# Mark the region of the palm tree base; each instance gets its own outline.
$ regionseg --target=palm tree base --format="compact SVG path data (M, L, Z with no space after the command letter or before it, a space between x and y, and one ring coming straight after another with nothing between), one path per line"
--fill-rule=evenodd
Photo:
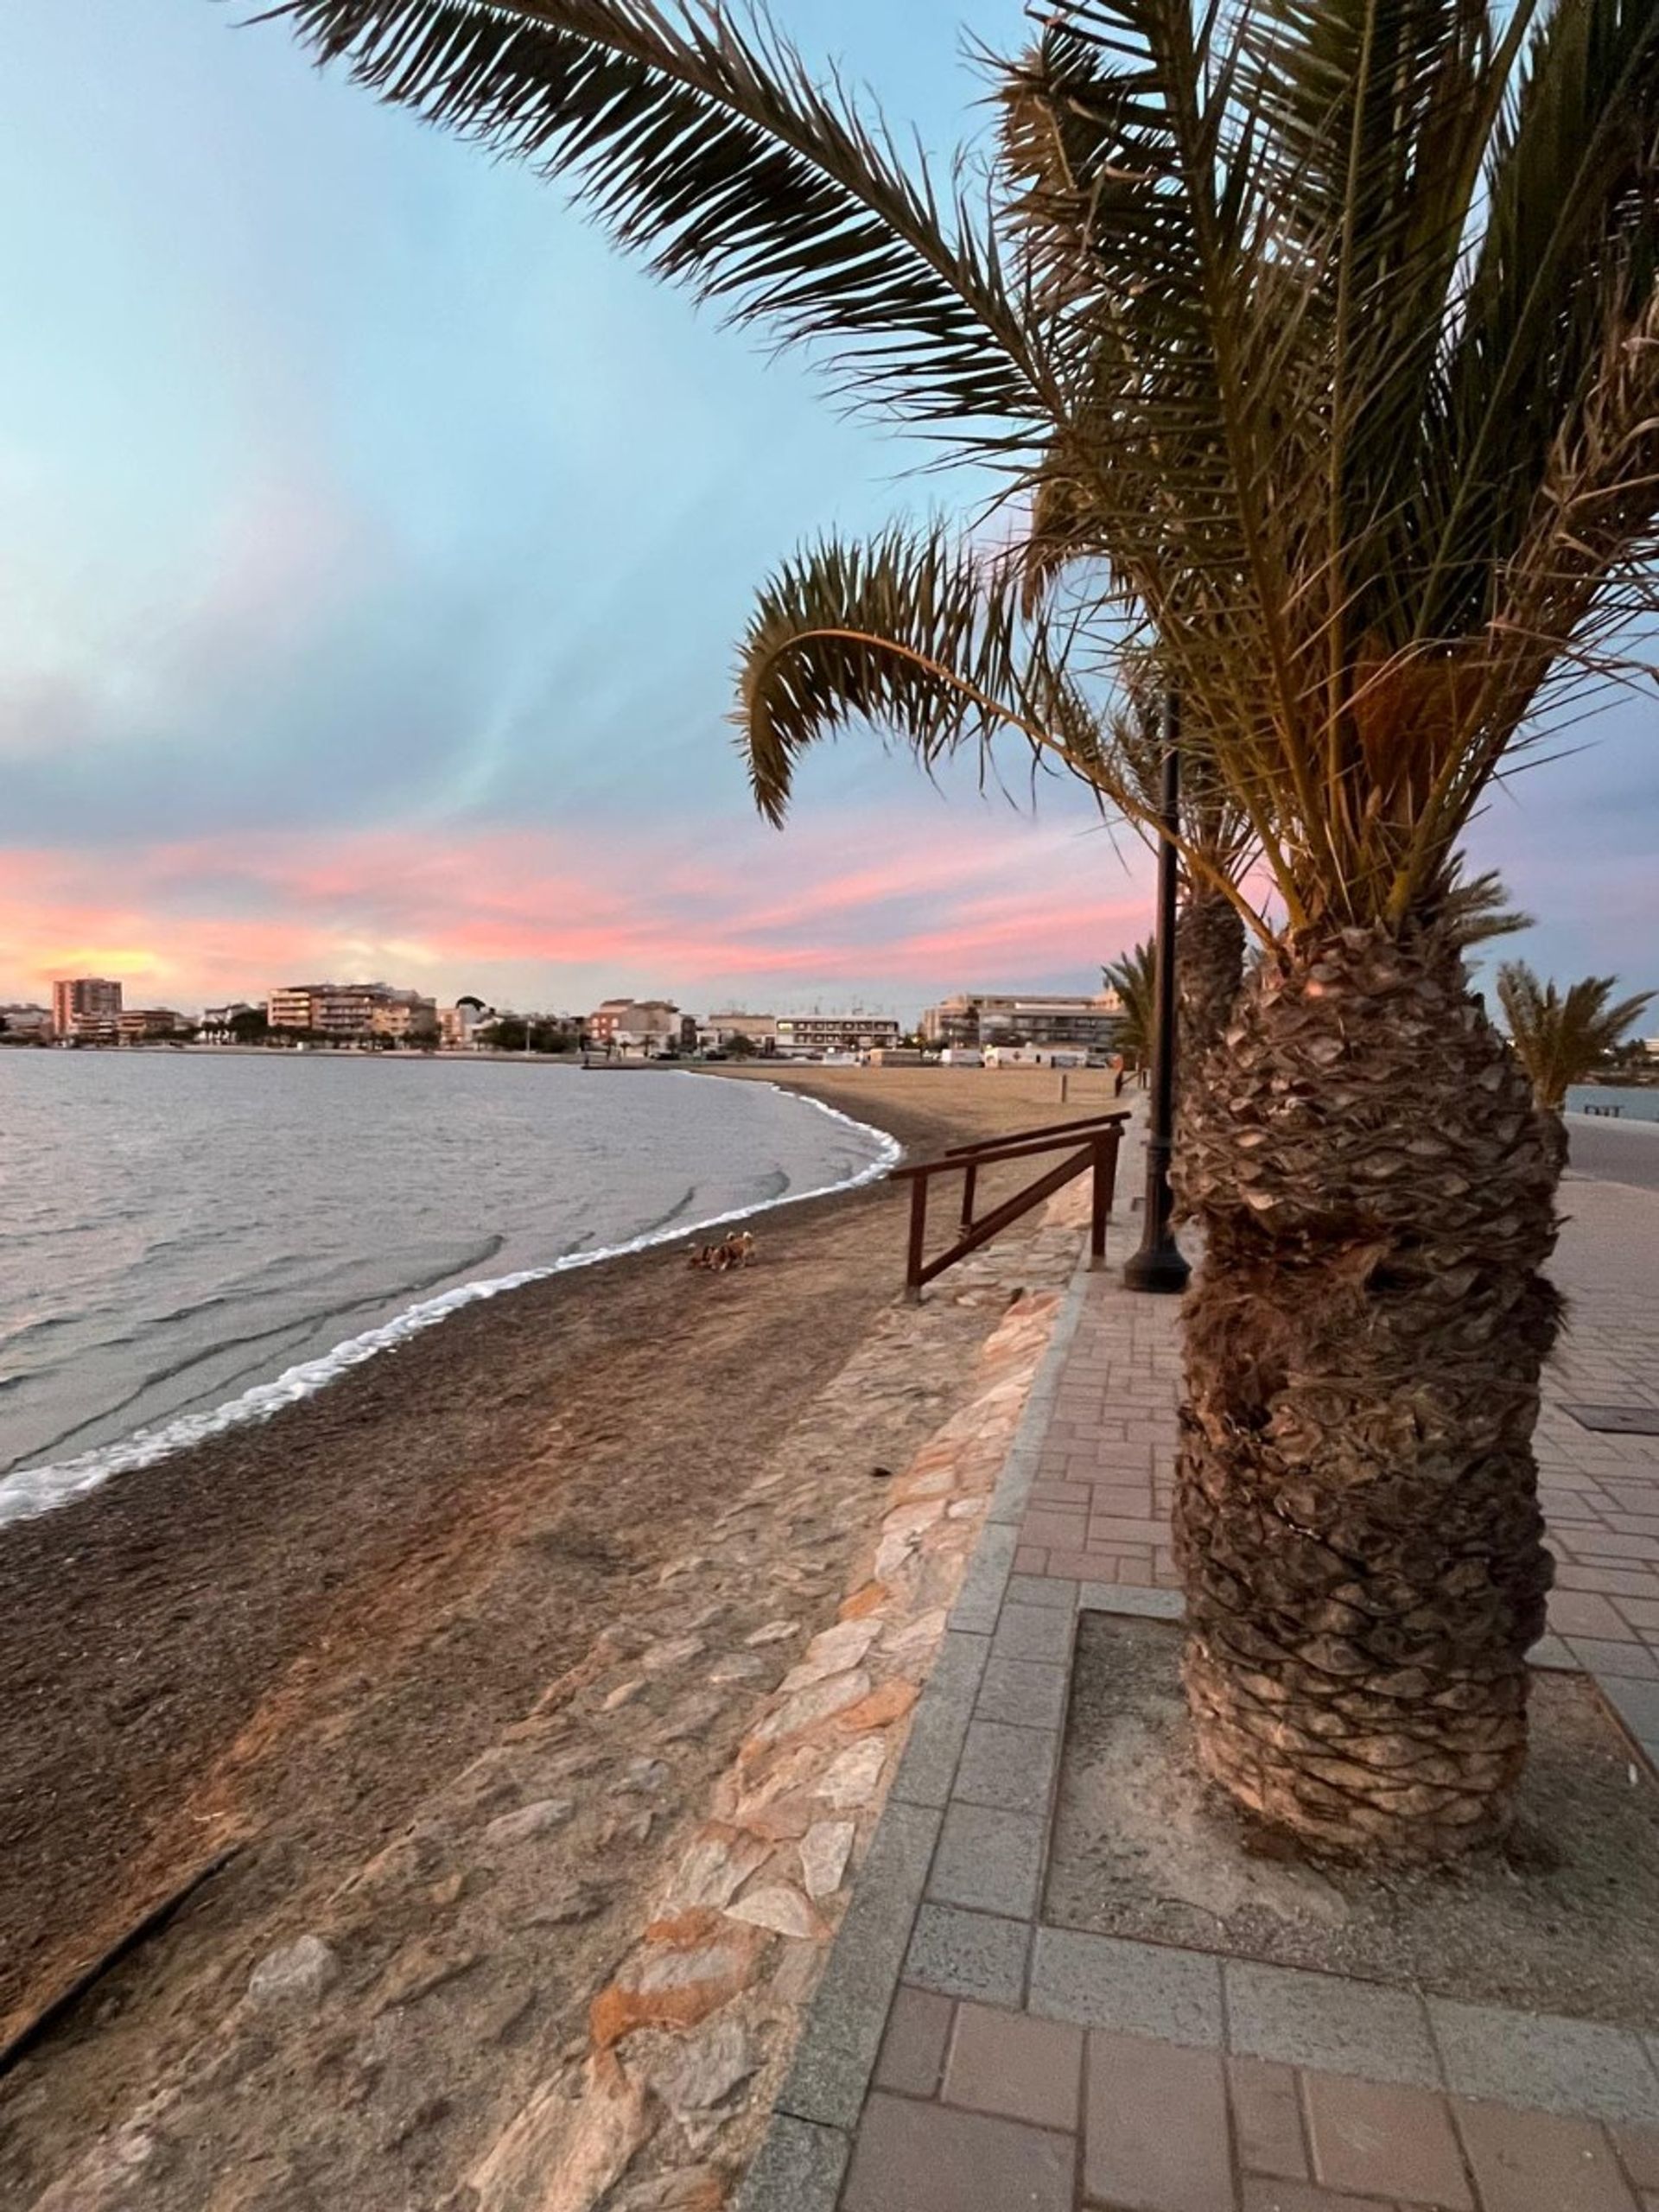
M1542 1630L1549 1573L1532 1448L1541 1370L1558 1325L1556 1295L1538 1271L1554 1243L1557 1151L1520 1070L1470 994L1449 932L1313 932L1267 961L1242 992L1223 1055L1190 1099L1181 1195L1206 1232L1206 1252L1187 1303L1186 1383L1175 1520L1190 1627L1185 1674L1203 1767L1250 1812L1324 1853L1414 1862L1448 1858L1503 1829L1526 1752L1527 1649Z

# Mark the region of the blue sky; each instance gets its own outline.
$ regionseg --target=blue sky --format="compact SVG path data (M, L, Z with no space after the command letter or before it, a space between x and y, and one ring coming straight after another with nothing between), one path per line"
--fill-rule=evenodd
M870 741L813 760L785 838L754 820L725 725L732 653L756 582L799 539L831 523L854 531L946 494L889 433L838 421L799 360L776 361L620 259L557 192L313 72L280 26L245 27L216 0L10 0L0 90L0 999L85 961L125 973L130 996L194 1004L320 969L384 972L442 991L578 1007L613 988L804 1006L850 995L906 1011L944 988L1017 983L1079 988L1147 924L1147 878L1058 790L1033 822L958 778L946 800ZM1529 950L1564 972L1594 965L1659 982L1651 861L1659 772L1649 705L1616 707L1575 736L1591 753L1518 778L1475 838L1544 924ZM963 27L1005 47L1020 37L1019 0L780 0L777 17L809 56L840 57L936 149L985 124Z

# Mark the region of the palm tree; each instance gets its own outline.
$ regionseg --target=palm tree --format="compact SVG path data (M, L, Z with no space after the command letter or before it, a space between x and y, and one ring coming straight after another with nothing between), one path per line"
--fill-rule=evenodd
M1585 1080L1603 1064L1654 998L1650 991L1613 1001L1617 978L1592 976L1574 983L1561 994L1553 981L1542 985L1527 963L1506 962L1498 971L1497 992L1516 1052L1530 1080L1538 1109L1557 1117L1563 1112L1569 1085Z
M781 340L815 341L840 391L931 434L943 453L1003 472L1004 537L899 524L868 547L823 541L785 563L762 592L743 649L739 717L760 804L780 815L801 751L841 728L874 721L930 760L955 745L1012 739L1149 823L1108 734L1137 683L1178 692L1185 761L1247 823L1261 893L1181 830L1190 881L1230 901L1260 949L1230 1020L1225 1085L1197 1085L1179 1161L1183 1202L1203 1224L1205 1257L1190 1296L1176 1535L1187 1589L1186 1686L1205 1768L1246 1808L1317 1847L1408 1859L1446 1856L1502 1828L1525 1754L1527 1664L1549 1584L1531 1440L1557 1303L1540 1272L1554 1241L1556 1154L1521 1071L1469 988L1453 892L1459 838L1483 795L1562 694L1618 664L1620 636L1651 596L1659 508L1659 6L1644 0L1054 0L1029 50L996 73L1003 125L986 183L966 164L942 181L764 26L685 0L285 0L299 35L384 97L567 177L626 247Z
M1153 1057L1157 1025L1155 992L1156 944L1150 941L1140 943L1103 968L1103 979L1107 987L1117 992L1124 1007L1124 1019L1118 1037L1118 1046L1129 1065L1136 1070L1149 1064Z

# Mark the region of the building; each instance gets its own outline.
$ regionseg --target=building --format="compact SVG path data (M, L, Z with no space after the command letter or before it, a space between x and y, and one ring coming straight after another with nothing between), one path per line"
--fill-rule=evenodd
M192 1033L194 1026L184 1014L170 1008L124 1009L117 1019L117 1031L120 1043L134 1044L185 1037Z
M1120 996L1114 989L1089 995L972 993L956 995L927 1009L921 1018L920 1032L926 1043L940 1047L981 1048L995 1046L1074 1046L1101 1053L1114 1051L1125 1012Z
M474 996L461 998L454 1005L437 1009L440 1043L448 1050L473 1050L478 1048L480 1030L495 1019L493 1009L486 1007Z
M122 1007L122 986L119 981L91 977L55 980L53 985L53 1028L57 1038L109 1042L115 1039Z
M734 1039L742 1038L760 1054L772 1057L777 1051L778 1019L775 1015L733 1011L711 1014L698 1027L696 1042L707 1050L728 1050Z
M39 1042L49 1036L53 1027L53 1016L50 1008L31 1002L0 1003L0 1038L14 1042L21 1041Z
M343 1043L381 1038L399 1041L435 1038L439 1028L435 1001L412 991L396 990L384 982L346 984L323 982L283 987L271 992L266 1007L269 1023L272 1030L301 1032Z
M776 1050L780 1056L803 1057L826 1052L856 1053L898 1046L904 1032L899 1020L855 1012L779 1016L776 1022Z
M596 1050L624 1052L637 1051L650 1056L679 1049L683 1027L678 1006L666 1001L616 998L605 1001L588 1016L584 1026L590 1046Z

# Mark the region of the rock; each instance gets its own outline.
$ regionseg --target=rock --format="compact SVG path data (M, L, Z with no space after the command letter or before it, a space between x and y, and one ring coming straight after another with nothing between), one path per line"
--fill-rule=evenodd
M875 1795L887 1757L888 1747L883 1737L873 1735L838 1755L823 1772L814 1795L836 1811L868 1806Z
M939 1606L925 1612L901 1628L889 1631L883 1642L883 1650L901 1656L931 1649L943 1635L949 1617L947 1609Z
M575 1814L575 1802L569 1799L545 1799L532 1802L493 1819L484 1830L482 1840L486 1846L510 1846L521 1843L563 1825Z
M749 2031L740 2019L727 2012L696 2033L668 2039L654 2058L647 2075L651 2085L696 2149L703 2148L715 2130L696 2126L697 2116L708 2114L759 2070L762 2057Z
M766 1675L769 1670L766 1662L753 1653L741 1652L724 1655L712 1664L709 1671L709 1680L713 1683L752 1681Z
M559 2083L545 2083L537 2091L468 2177L483 2212L590 2212L620 2179L649 2133L645 2093L611 2058L590 2061L582 2094L573 2106Z
M652 1924L641 1946L625 1961L613 1981L594 1999L590 2012L590 2029L594 2044L602 2052L640 2026L695 2026L748 1985L760 1938L714 1911L694 1910Z
M591 1882L574 1881L563 1885L525 1914L525 1924L531 1926L562 1926L579 1923L594 1918L605 1908L609 1893L601 1886Z
M717 2166L701 2164L660 2175L629 2187L617 2202L615 2212L721 2212L727 2202L730 2183L728 2176Z
M779 1689L789 1694L859 1665L880 1631L878 1622L861 1620L842 1623L813 1638L800 1662L786 1675Z
M681 1911L697 1907L718 1910L725 1905L770 1854L765 1843L725 1823L710 1823L690 1845L672 1880L669 1892L673 1910Z
M888 1680L856 1703L845 1707L837 1716L836 1726L850 1732L861 1732L887 1726L908 1713L920 1694L917 1684L897 1677Z
M800 1624L796 1621L779 1618L769 1622L755 1630L745 1639L747 1644L753 1648L787 1640L799 1632Z
M269 1951L252 1969L248 1986L248 1999L256 2005L267 2006L316 2002L339 1976L340 1967L336 1955L318 1936L308 1934L291 1943Z
M702 1737L727 1709L728 1700L716 1694L709 1693L690 1700L675 1712L659 1730L661 1742L671 1744L695 1736Z
M766 1988L769 1999L791 2012L804 2005L815 1989L824 1963L824 1953L820 1944L805 1941L787 1941L782 1946L779 1959Z
M872 1580L867 1582L843 1601L838 1610L838 1618L843 1621L861 1619L877 1610L887 1599L889 1593L882 1583Z
M672 1670L685 1664L700 1655L705 1648L700 1638L690 1635L648 1647L639 1660L647 1675L654 1675Z
M480 1954L468 1950L451 1951L418 1939L399 1952L375 1987L376 2010L383 2012L413 2004L449 1982L460 1978L480 1964Z
M775 1881L747 1892L724 1909L728 1916L791 1938L820 1940L828 1933L825 1923L805 1897L791 1885Z
M601 1702L601 1710L607 1713L616 1710L626 1703L644 1688L644 1677L625 1681L607 1694Z
M613 1796L632 1794L658 1795L671 1774L665 1760L642 1755L628 1761L620 1777L611 1787L609 1794Z
M861 1668L834 1675L800 1690L765 1717L746 1741L745 1751L779 1742L815 1727L865 1700L872 1691L871 1677Z
M830 1895L839 1889L855 1836L855 1824L850 1821L817 1821L800 1841L799 1853L807 1896L816 1900Z

